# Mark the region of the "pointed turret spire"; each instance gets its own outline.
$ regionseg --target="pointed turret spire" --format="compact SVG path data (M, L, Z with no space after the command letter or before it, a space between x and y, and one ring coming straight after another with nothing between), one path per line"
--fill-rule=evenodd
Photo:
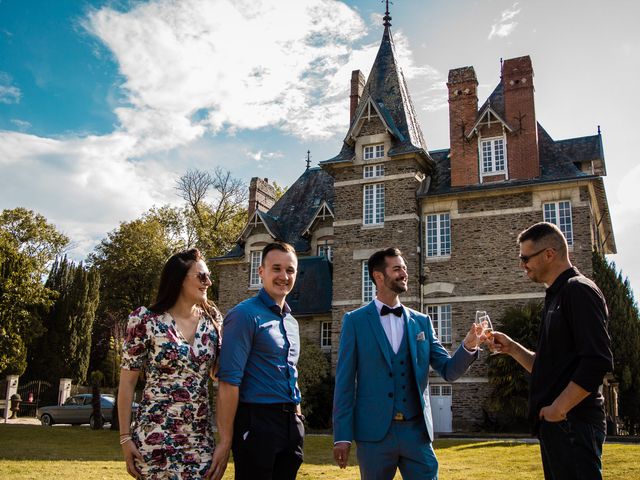
M372 109L378 111L383 122L391 135L391 147L386 154L391 157L412 152L417 152L425 158L429 158L427 148L407 86L404 76L398 62L390 26L389 1L385 0L386 4L386 10L384 18L384 30L379 49L355 111L352 117L350 127L347 132L341 152L335 157L327 162L349 161L353 158L355 138L361 126L360 118Z

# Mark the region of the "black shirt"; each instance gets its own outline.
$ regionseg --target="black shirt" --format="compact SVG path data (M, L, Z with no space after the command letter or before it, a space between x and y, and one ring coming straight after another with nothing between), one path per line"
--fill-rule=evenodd
M579 420L594 424L605 425L604 400L602 395L598 390L606 373L613 370L613 361L607 329L608 313L605 299L596 284L582 275L574 266L562 272L546 291L545 301L534 363L532 369L529 399L529 417L536 432L539 423L538 416L541 408L550 405L571 381L592 393L569 411L566 418Z

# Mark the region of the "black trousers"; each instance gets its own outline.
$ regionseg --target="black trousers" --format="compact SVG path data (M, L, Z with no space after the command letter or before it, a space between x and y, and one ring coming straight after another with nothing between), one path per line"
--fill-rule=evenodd
M240 402L235 418L232 448L236 480L295 480L298 470L303 460L304 427L301 419L295 412L295 404L266 404L246 403Z
M543 420L540 425L539 436L545 479L550 480L602 480L602 466L601 457L605 434L604 427L576 420L566 420L559 422L548 422Z

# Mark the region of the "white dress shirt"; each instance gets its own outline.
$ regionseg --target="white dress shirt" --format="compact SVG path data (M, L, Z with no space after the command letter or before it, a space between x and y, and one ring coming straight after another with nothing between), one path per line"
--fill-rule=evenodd
M374 297L375 304L380 317L380 320L388 340L395 354L398 352L404 333L404 320L403 316L398 317L391 313L383 316L379 314L380 312L384 304ZM399 302L393 306L388 306L391 308L395 308L401 306Z

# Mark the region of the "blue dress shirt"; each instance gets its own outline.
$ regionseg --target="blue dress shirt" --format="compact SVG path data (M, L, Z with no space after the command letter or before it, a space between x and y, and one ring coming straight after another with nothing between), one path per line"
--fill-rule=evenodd
M229 311L223 322L223 337L218 376L220 380L239 387L239 398L241 402L260 403L300 403L301 397L297 382L298 373L296 368L300 351L299 327L297 322L290 312L289 306L285 303L282 310L263 288L257 295L240 303Z

